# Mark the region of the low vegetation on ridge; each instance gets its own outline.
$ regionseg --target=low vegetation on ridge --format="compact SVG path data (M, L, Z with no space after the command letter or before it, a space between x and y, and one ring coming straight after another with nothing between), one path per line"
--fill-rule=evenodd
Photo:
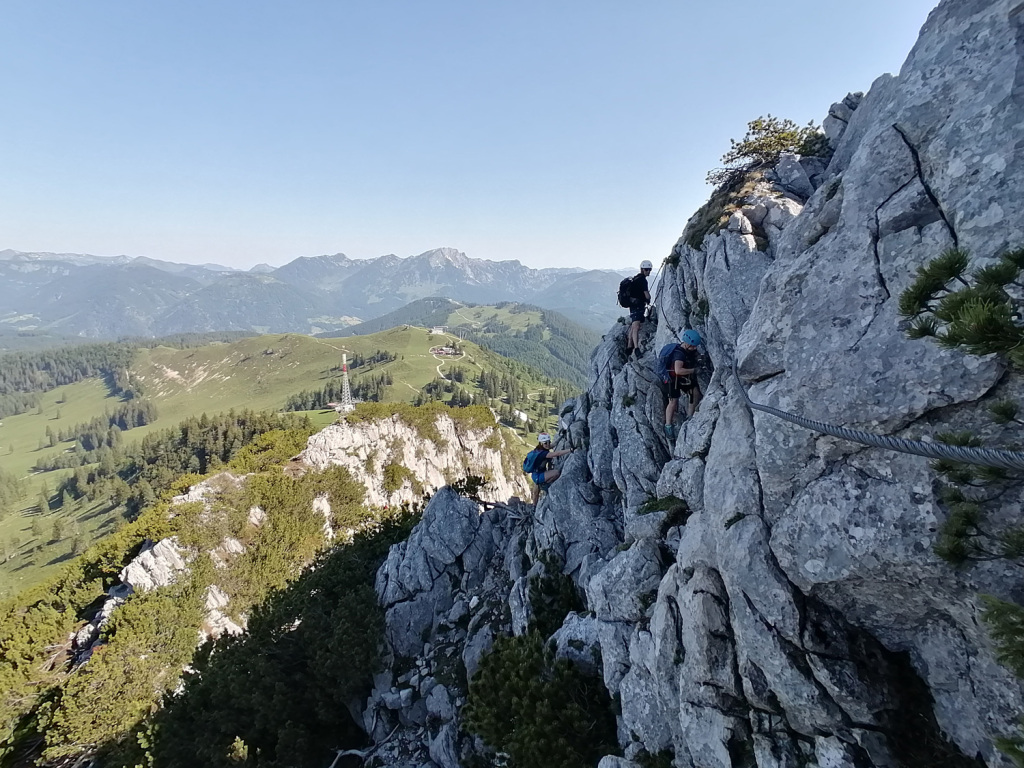
M255 765L286 765L306 748L310 759L322 759L338 741L338 733L357 733L342 701L368 684L383 625L372 587L373 575L389 544L406 534L411 523L407 509L383 513L363 507L364 489L338 467L293 478L279 466L308 432L284 430L263 435L224 466L228 470L254 472L240 488L227 482L207 503L169 506L170 496L202 479L195 475L183 476L131 523L65 565L59 576L0 606L0 758L21 760L37 754L50 761L99 753L107 765L230 765L234 740L239 738L261 756ZM187 572L174 584L132 597L103 632L101 645L79 671L69 675L74 652L66 639L99 605L99 599L145 540L156 541L173 536L195 553ZM214 582L230 595L233 616L250 615L250 633L244 638L223 637L192 658L207 587ZM326 495L332 507L331 527L361 530L354 543L325 551L324 518L312 508L315 495ZM228 536L246 547L218 570L206 552ZM176 687L183 668L193 666L182 695L174 697L171 708L152 715L163 694ZM287 678L290 705L270 692ZM271 639L299 619L302 634ZM321 551L319 568L289 586ZM258 525L249 518L253 506L262 509L266 517ZM209 686L217 680L228 686L217 695L211 699ZM194 739L198 721L203 722L204 740ZM295 677L296 665L308 668L306 677ZM257 681L249 676L255 665L262 669ZM293 741L304 730L303 749ZM230 704L236 714L215 711ZM305 684L308 696L292 694ZM268 645L278 650L266 657Z
M396 328L378 334L341 339L319 339L293 334L219 339L211 345L206 336L178 340L172 347L151 343L97 344L3 357L12 364L0 364L0 399L16 411L0 419L0 597L57 573L61 565L132 516L181 471L205 472L226 461L251 434L244 434L253 417L244 414L313 407L324 408L341 394L341 354L349 355L351 384L355 397L389 404L391 411L406 404L436 402L454 406L483 405L495 410L504 425L525 434L553 427L555 406L575 392L568 382L550 379L527 365L466 342L418 328ZM292 419L309 419L308 429L324 426L337 418L333 411L298 413ZM221 435L200 435L222 421L218 413L228 413ZM276 416L266 429L287 428L288 419ZM437 348L457 349L453 354L431 354ZM132 457L134 470L124 463Z
M688 220L682 235L683 241L692 248L699 249L705 237L725 227L731 214L740 208L747 197L751 195L768 170L777 165L782 154L788 152L804 156L828 158L832 153L824 133L813 122L802 128L791 120L777 118L769 114L748 122L746 135L740 140L730 139L730 150L720 158L724 166L708 172L706 181L715 187L707 202Z

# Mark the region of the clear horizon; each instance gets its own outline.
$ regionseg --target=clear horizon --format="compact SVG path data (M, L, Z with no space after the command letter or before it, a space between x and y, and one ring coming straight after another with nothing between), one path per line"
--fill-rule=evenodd
M288 9L270 2L206 4L190 0L171 6L125 6L102 0L88 6L60 0L54 4L7 3L0 38L0 92L10 115L0 129L0 250L130 256L247 269L263 262L276 267L302 256L343 253L354 259L415 255L439 247L452 247L475 259L518 260L529 267L623 268L644 258L661 259L709 192L703 178L751 119L766 114L820 124L831 104L901 66L934 2L865 0L853 6L793 0L786 12L744 0L728 12L658 0L635 9L606 1L478 6L468 2L344 4L315 0ZM840 29L846 46L831 45Z
M176 261L169 259L156 259L144 256L134 256L130 254L104 254L64 251L59 252L49 251L22 251L18 249L4 248L0 249L0 253L10 251L28 255L39 255L46 254L58 257L69 257L82 256L113 260L123 258L134 260L140 258L147 258L152 260L177 264L185 264L195 266L212 266L221 267L238 271L247 271L259 266L270 266L276 269L298 258L314 258L326 256L343 256L353 261L371 261L382 257L389 256L404 260L421 256L436 250L451 247L447 246L441 246L416 253L403 255L392 253L381 254L377 256L357 257L352 257L340 252L329 254L301 255L277 265L270 265L265 262L261 262L252 265L231 267L227 265L209 261L198 262ZM535 267L537 269L552 268L565 269L621 271L625 269L634 269L631 265L624 265L617 267L589 267L579 266L553 267L549 266ZM519 259L506 259L500 260L476 259L487 261L513 261ZM462 252L467 258L475 259L477 258Z

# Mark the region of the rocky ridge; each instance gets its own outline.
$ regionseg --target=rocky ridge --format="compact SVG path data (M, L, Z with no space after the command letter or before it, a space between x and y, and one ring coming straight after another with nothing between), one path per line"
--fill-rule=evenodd
M451 482L475 475L488 481L479 493L483 500L502 500L529 494L529 487L518 469L508 434L495 429L466 429L449 415L439 414L433 424L435 435L429 437L397 416L378 420L350 423L343 421L327 427L312 437L298 460L316 470L335 465L345 466L355 480L366 486L366 504L377 508L416 502ZM388 466L404 468L396 488L388 485Z
M480 489L481 499L504 498L529 492L520 472L511 466L510 449L500 429L471 429L442 413L432 423L435 439L423 439L416 427L394 417L351 424L340 422L310 437L306 449L292 460L287 469L293 474L343 465L354 479L366 488L365 504L374 509L416 502L452 481L474 474L489 481ZM109 588L107 598L90 620L72 638L77 665L87 661L116 609L134 594L172 585L192 572L190 566L199 556L210 557L216 574L247 550L242 542L228 535L207 553L182 545L175 536L156 541L145 541L140 551L119 573L118 583ZM201 518L216 514L215 503L221 494L241 488L248 476L222 472L199 482L171 500L169 514L176 515L183 504L202 504ZM198 640L245 632L246 616L231 617L230 596L217 582L208 587L205 598L205 616ZM313 509L323 516L325 541L355 532L336 529L329 500L323 494L313 499ZM385 466L402 467L399 485L391 491L384 487ZM258 529L266 519L266 513L256 505L248 511L248 524Z
M618 738L624 756L605 756L599 768L637 768L641 756L669 753L676 768L960 766L1009 766L993 738L1013 731L1024 701L1021 682L997 662L979 610L979 592L1011 600L1024 585L1019 575L998 560L955 571L932 552L945 511L928 461L824 437L747 408L741 395L814 419L890 435L919 437L969 427L1000 438L981 413L986 401L1024 395L1023 382L994 359L973 357L907 338L895 304L919 267L953 244L983 260L1024 242L1024 171L1018 150L1024 32L1015 3L957 0L933 10L899 76L880 77L865 96L852 95L832 106L825 127L835 152L826 168L791 155L698 250L679 238L657 289L658 324L646 330L642 362L624 360L625 325L615 325L592 357L592 385L585 396L564 406L561 445L586 446L563 461L562 475L534 511L519 504L485 505L444 490L433 497L410 541L395 547L378 574L377 592L386 610L390 668L378 674L363 717L374 744L366 753L395 768L458 768L483 746L461 730L459 711L472 670L498 633L522 634L531 620L529 579L554 562L574 581L587 609L569 614L553 639L562 655L584 659L599 654L602 681L619 705ZM653 352L687 326L699 328L707 340L703 404L672 445L661 433L665 399L652 374ZM645 502L670 497L681 499L688 514L646 511ZM1020 488L1003 494L1002 514L1020 514Z
M156 542L147 540L139 552L118 574L118 582L107 590L107 598L94 616L72 636L76 665L84 664L101 641L100 636L116 609L133 595L173 584L190 573L190 565L200 553L191 548L182 546L177 537L172 536ZM224 633L241 634L244 630L244 616L240 625L226 613L230 599L218 585L212 584L207 590L205 601L206 614L199 632L199 640L218 637ZM187 492L173 498L170 507L170 515L175 514L175 508L184 504L197 503L204 504L204 514L211 514L210 501L227 488L238 488L245 478L224 471L190 487ZM209 554L216 569L223 569L231 558L245 551L244 546L235 539L226 538ZM249 516L249 522L258 526L264 520L264 512L255 506Z

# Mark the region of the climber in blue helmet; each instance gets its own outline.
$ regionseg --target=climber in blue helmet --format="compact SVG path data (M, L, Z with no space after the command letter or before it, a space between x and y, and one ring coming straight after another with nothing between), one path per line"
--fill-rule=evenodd
M687 418L692 417L702 396L695 373L699 362L698 347L702 342L702 338L698 331L690 329L682 334L680 343L666 345L659 354L659 363L668 374L662 378L668 387L668 401L665 414L665 434L672 441L675 437L675 427L674 422L679 398L682 393L686 393L688 398L686 409Z

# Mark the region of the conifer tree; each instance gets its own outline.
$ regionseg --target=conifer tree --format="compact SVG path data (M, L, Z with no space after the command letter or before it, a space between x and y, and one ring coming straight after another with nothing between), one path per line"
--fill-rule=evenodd
M995 264L980 268L969 274L970 256L965 249L951 248L919 270L915 282L900 295L899 312L913 321L907 333L910 338L932 338L943 347L961 348L972 354L983 355L994 353L1004 354L1011 364L1017 367L1024 366L1024 325L1021 314L1024 303L1020 298L1024 285L1021 280L1021 272L1024 268L1024 248L1003 253ZM1014 287L1015 296L1008 291L1009 287Z
M919 269L915 281L900 295L899 312L912 321L907 333L910 338L931 338L944 348L961 349L973 355L1001 354L1017 369L1024 368L1024 284L1024 248L1004 252L993 264L970 271L971 261L967 250L953 247ZM1005 559L1024 565L1024 524L1019 520L995 529L987 519L985 507L993 495L983 489L1013 481L1004 470L973 466L942 459L931 466L948 481L939 494L949 512L936 547L937 554L959 567L971 561ZM984 617L997 646L998 659L1020 677L1024 677L1024 607L989 596L981 596L985 606ZM1024 719L1016 734L995 740L998 747L1019 767L1024 768ZM994 422L1001 425L1024 424L1018 417L1019 406L1010 400L990 404L986 409ZM968 432L939 434L939 440L953 445L979 446L982 442Z

